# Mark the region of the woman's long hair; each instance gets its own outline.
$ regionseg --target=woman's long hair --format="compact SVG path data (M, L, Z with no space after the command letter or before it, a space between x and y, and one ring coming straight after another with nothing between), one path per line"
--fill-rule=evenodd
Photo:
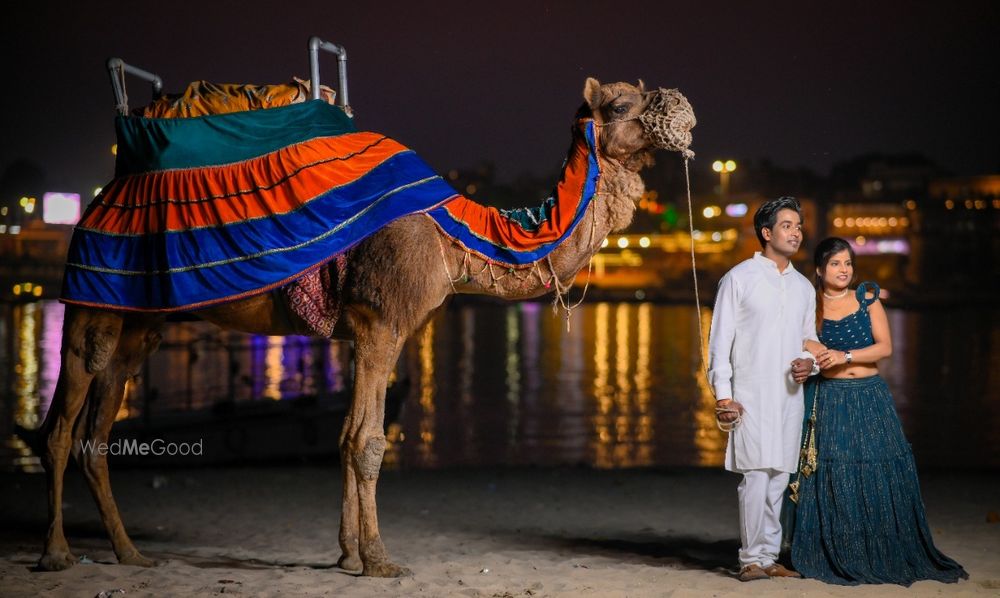
M838 237L829 237L819 242L814 251L814 263L816 271L814 282L816 289L816 325L817 331L821 330L823 319L823 287L822 278L819 271L824 271L828 263L833 256L845 250L849 253L853 265L855 261L855 252L847 241ZM854 279L853 274L849 286Z

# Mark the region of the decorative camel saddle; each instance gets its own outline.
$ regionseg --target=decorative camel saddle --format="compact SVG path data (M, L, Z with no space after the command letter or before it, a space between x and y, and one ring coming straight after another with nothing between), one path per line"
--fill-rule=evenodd
M270 291L311 275L390 222L411 214L426 213L451 240L491 263L508 269L529 267L546 256L576 228L594 196L601 173L596 156L601 131L590 118L575 123L574 142L553 195L536 208L506 211L481 205L457 193L410 149L382 134L357 131L351 118L327 96L325 100L306 100L302 81L283 86L219 86L201 82L191 85L183 95L158 100L138 114L116 117L118 150L114 176L86 210L72 237L61 300L67 303L112 309L160 313L193 310ZM670 139L667 114L675 121L678 107L690 106L676 90L660 90L653 101L661 104L662 121L644 114L643 126L684 150L691 139Z

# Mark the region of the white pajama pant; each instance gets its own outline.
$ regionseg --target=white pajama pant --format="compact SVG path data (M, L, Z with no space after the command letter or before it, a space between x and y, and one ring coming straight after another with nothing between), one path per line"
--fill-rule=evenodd
M738 487L741 545L739 556L740 567L744 567L751 564L757 564L763 567L769 566L777 560L782 536L780 521L780 516L784 492L789 482L790 474L772 469L748 470L743 473L743 479Z

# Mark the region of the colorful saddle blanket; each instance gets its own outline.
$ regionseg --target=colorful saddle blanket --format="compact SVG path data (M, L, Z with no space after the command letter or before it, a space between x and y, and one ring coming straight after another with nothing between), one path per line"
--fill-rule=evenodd
M262 293L288 284L312 272L394 220L410 214L427 213L451 239L487 259L515 268L543 258L576 227L595 192L599 172L596 159L597 133L591 121L580 121L571 152L554 197L532 210L505 212L479 205L459 195L413 151L380 133L358 132L343 111L321 100L273 108L191 118L161 119L133 116L117 118L118 151L115 177L89 205L74 232L68 256L61 300L68 303L123 310L166 312L197 309Z

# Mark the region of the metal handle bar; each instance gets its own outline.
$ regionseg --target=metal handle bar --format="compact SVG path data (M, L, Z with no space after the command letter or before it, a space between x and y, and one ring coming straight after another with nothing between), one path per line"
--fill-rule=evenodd
M127 96L124 86L124 72L133 75L147 81L152 84L152 91L154 99L162 95L163 82L158 75L128 64L119 58L113 57L108 59L106 64L108 68L116 103L116 108L122 116L128 115Z
M310 62L311 84L311 94L313 99L320 99L319 68L318 60L320 49L336 55L338 60L339 88L339 104L350 116L351 112L349 107L348 94L347 71L347 56L346 51L343 47L323 40L317 36L312 36L308 43Z

